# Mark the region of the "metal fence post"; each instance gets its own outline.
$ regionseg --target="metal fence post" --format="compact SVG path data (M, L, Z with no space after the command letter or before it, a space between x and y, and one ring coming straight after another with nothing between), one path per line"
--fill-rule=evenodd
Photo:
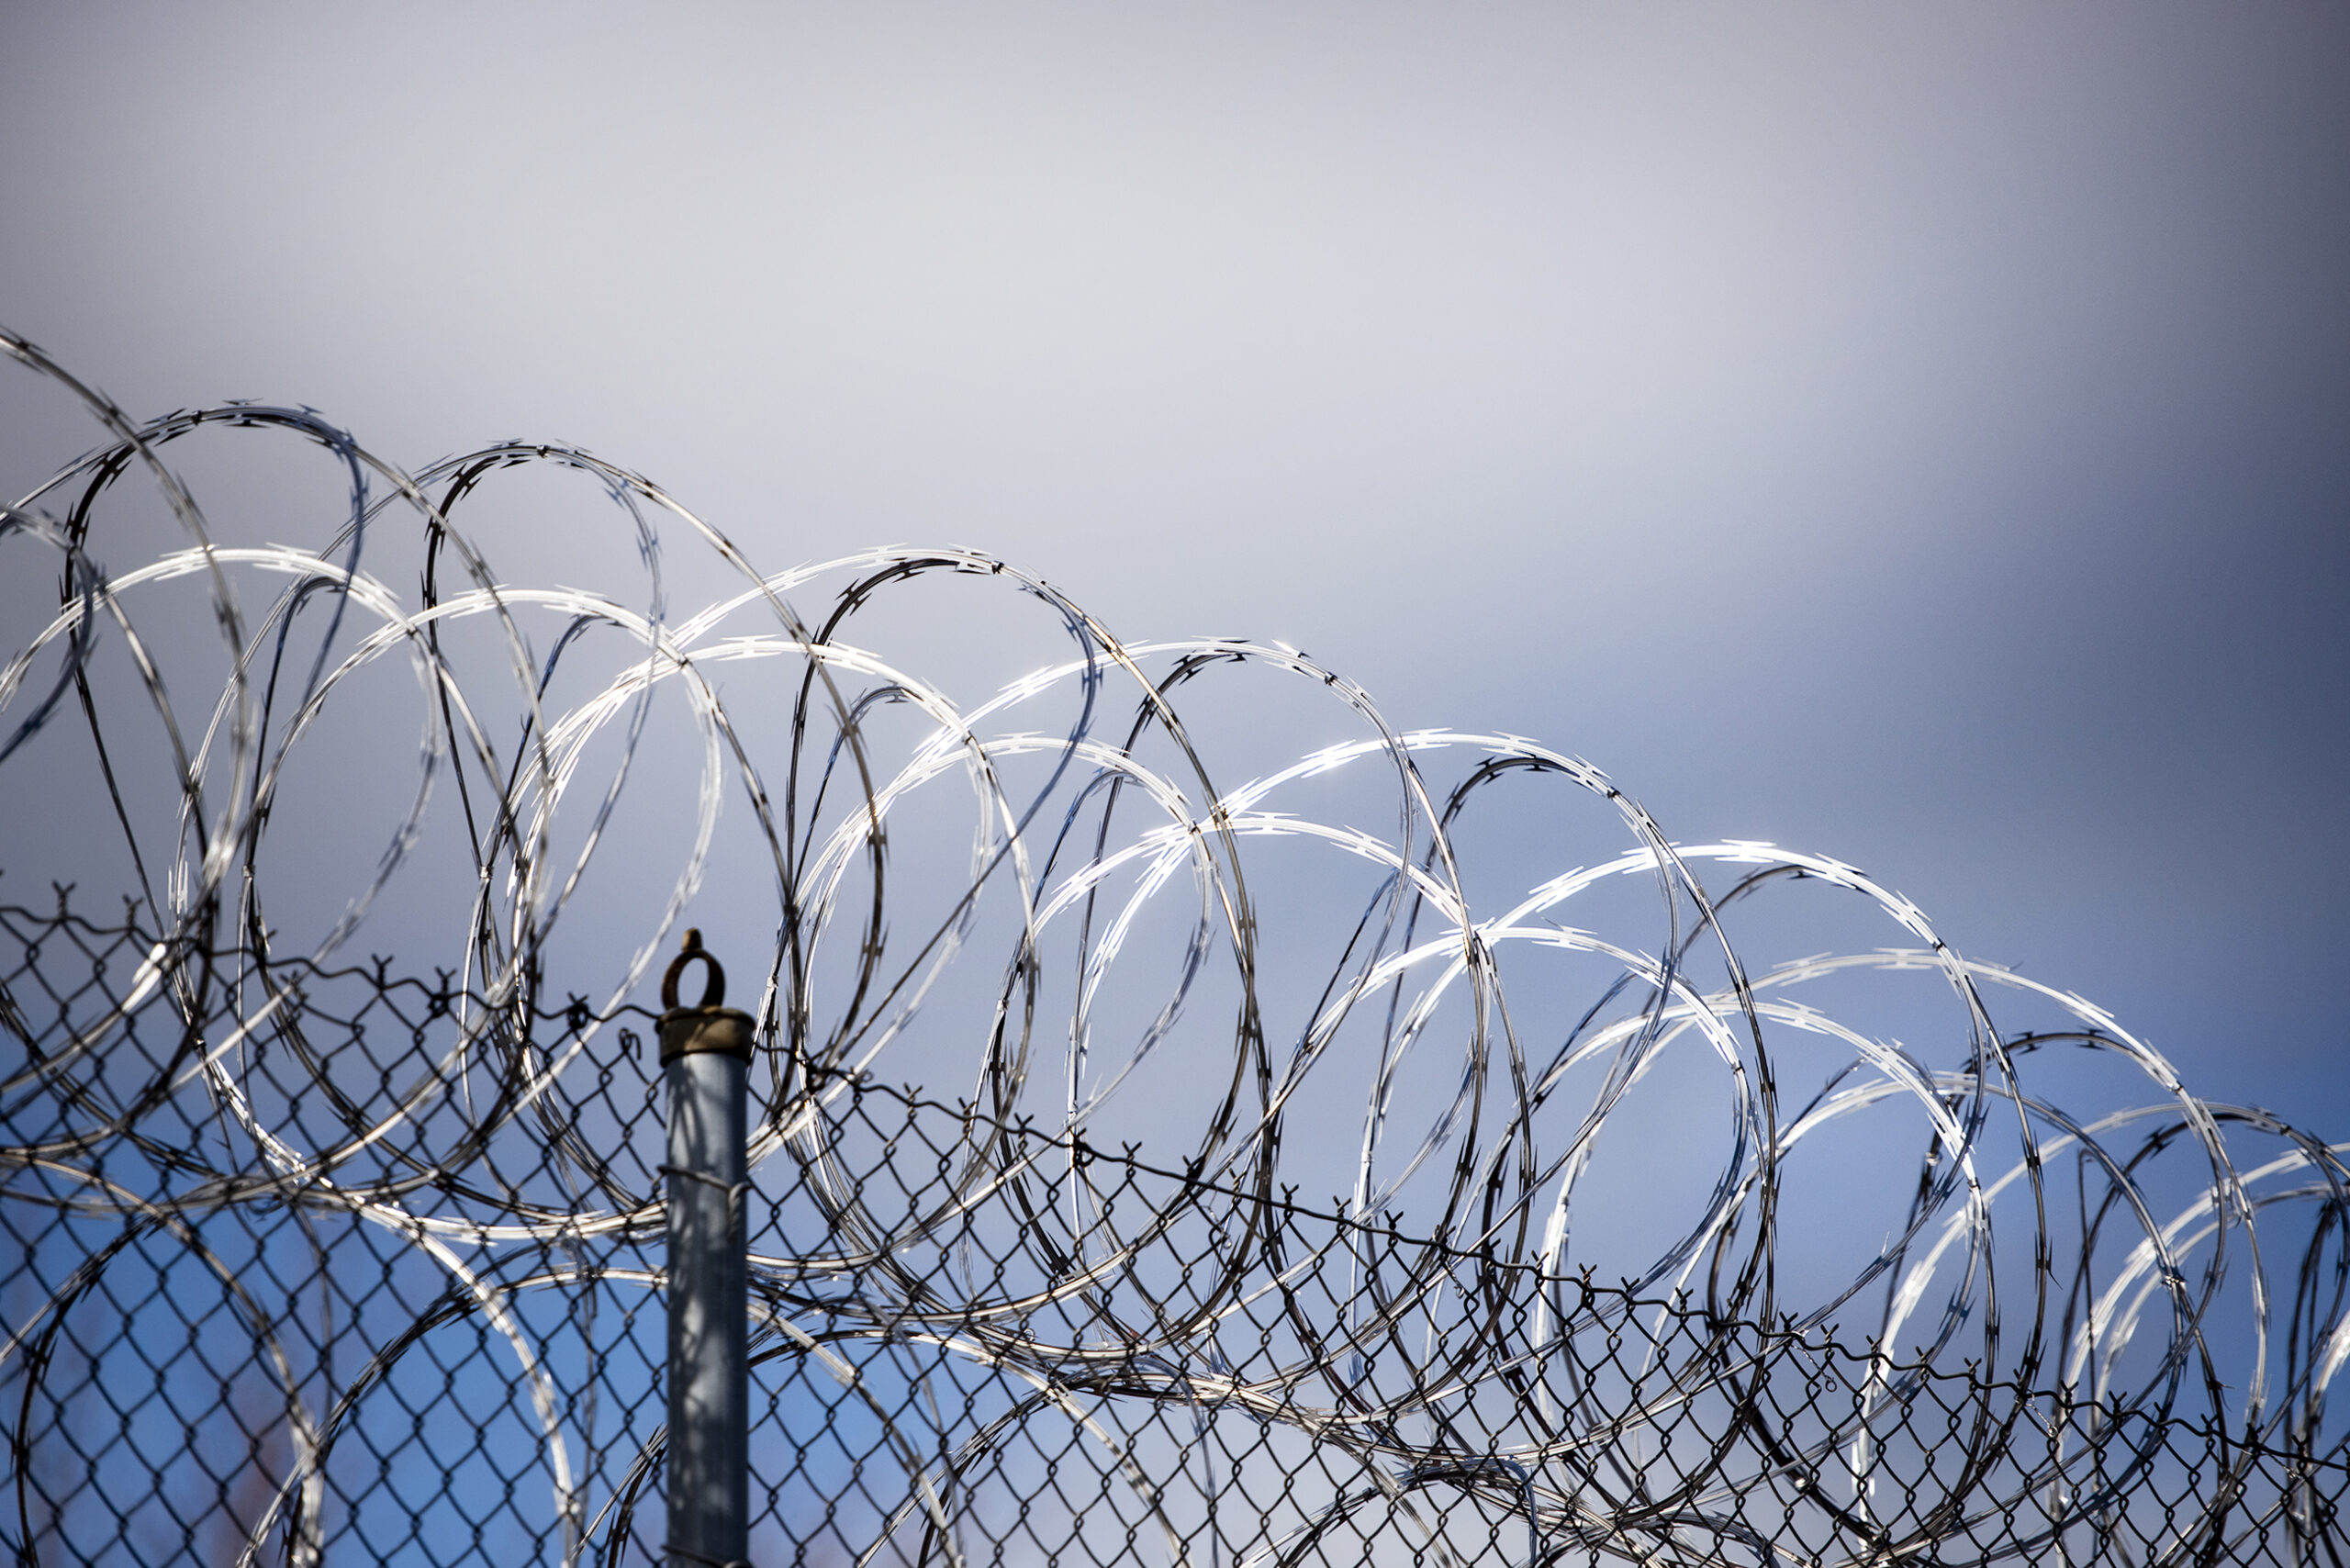
M723 1005L723 970L690 928L663 980L659 1040L667 1096L667 1341L666 1559L672 1568L747 1567L747 1284L743 1213L745 1191L745 1078L754 1036L753 1019ZM685 967L697 958L709 976L699 1006L679 1007L677 984Z

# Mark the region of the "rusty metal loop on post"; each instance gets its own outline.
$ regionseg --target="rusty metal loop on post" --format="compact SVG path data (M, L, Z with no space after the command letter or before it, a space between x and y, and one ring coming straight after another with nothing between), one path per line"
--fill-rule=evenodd
M755 1025L748 1015L722 1005L725 989L724 969L703 943L699 928L690 928L685 933L681 949L667 968L661 983L662 1014L658 1021L661 1059L665 1064L680 1056L709 1051L733 1056L747 1061L751 1057ZM691 1008L679 1005L678 982L687 965L697 958L706 966L706 980L700 1002Z
M697 1008L709 1009L722 1005L725 990L725 979L722 968L712 953L703 946L699 928L688 928L684 935L681 950L669 965L662 980L660 994L664 1011L676 1011L679 1008L678 985L684 969L689 962L699 958L706 967L707 975L703 994Z

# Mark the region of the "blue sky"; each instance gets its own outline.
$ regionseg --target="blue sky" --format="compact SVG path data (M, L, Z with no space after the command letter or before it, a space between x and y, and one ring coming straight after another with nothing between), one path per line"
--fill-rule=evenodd
M2154 1039L2200 1088L2350 1133L2339 989L2350 864L2339 822L2350 697L2350 18L2322 6L1675 6L729 7L11 6L0 21L0 208L11 216L0 315L140 415L238 396L314 405L408 465L508 435L573 440L657 479L773 567L884 541L971 544L1050 578L1129 638L1224 633L1287 640L1360 681L1399 725L1507 729L1597 762L1684 839L1763 838L1852 860L1918 900L1961 948L2093 996ZM19 376L0 389L0 472L19 490L91 440ZM560 532L522 515L492 553L513 577L571 580Z

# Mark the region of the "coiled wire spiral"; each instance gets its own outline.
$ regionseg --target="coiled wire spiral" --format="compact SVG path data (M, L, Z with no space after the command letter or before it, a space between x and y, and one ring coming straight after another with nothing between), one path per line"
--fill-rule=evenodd
M2224 1433L2146 1544L2147 1558L2322 1542L2346 1435L2325 1401L2350 1351L2342 1151L2263 1112L2199 1099L2156 1052L2091 1003L1955 952L1907 899L1838 860L1750 842L1678 843L1589 764L1515 736L1393 729L1362 690L1286 645L1221 639L1127 644L1048 584L974 551L885 549L772 573L646 479L567 447L506 442L406 474L311 410L234 403L135 423L19 338L6 353L81 400L104 440L0 517L9 581L52 574L59 589L0 667L0 764L39 792L60 733L91 736L139 933L136 975L46 1025L13 1002L6 1092L11 1195L205 1247L224 1211L333 1215L420 1258L447 1289L322 1393L266 1305L239 1296L285 1403L293 1452L250 1540L311 1561L328 1535L328 1451L399 1355L452 1312L486 1321L532 1393L564 1555L612 1554L660 1446L640 1430L599 1484L522 1297L568 1283L650 1288L662 1204L641 1081L614 1086L621 1025L688 911L763 975L753 1299L767 1356L820 1362L848 1388L878 1386L858 1347L923 1347L968 1419L872 1404L903 1473L871 1537L964 1557L956 1498L1020 1424L1057 1411L1085 1430L1182 1560L1203 1558L1172 1473L1225 1421L1304 1441L1324 1475L1224 1540L1236 1559L1292 1561L1373 1513L1438 1555L1469 1556L1435 1491L1524 1520L1532 1558L1584 1551L1641 1561L1764 1561L1817 1515L1811 1561L2020 1559L2121 1530L2165 1451L2146 1435L2201 1423ZM520 467L583 474L602 491L643 566L638 599L503 579L464 521L497 474ZM857 640L883 606L945 576L1038 610L1063 655L975 701ZM171 461L177 443L221 430L293 434L328 454L346 504L313 543L229 543ZM1200 720L1219 681L1291 685L1348 734L1299 759L1236 776L1217 759L1274 735L1241 703L1242 746ZM1813 894L1880 924L1888 946L1750 966L1732 926L1776 898L1797 927ZM422 1020L398 1052L336 1047L327 1025L397 984L356 958L386 929L399 939ZM122 1252L118 1244L10 1313L16 1378ZM920 1078L921 1171L878 1182L871 1086ZM304 790L360 873L326 896L312 851L274 846ZM108 521L142 487L179 537L127 570ZM677 616L666 577L678 539L730 586ZM1831 1266L1818 1241L1863 1199L1894 1216ZM1540 860L1565 819L1616 841L1579 865ZM1864 1027L1807 1000L1841 985L1910 1035ZM1914 1414L1956 1376L1964 1415L1929 1441ZM412 734L401 767L352 766L335 747ZM168 1051L128 1050L138 1019L176 1020ZM2281 1453L2299 1479L2255 1497L2255 1468ZM1811 1400L1782 1421L1765 1412L1794 1377ZM973 1375L1011 1380L998 1407L971 1394ZM2042 1078L2100 1102L2068 1112Z

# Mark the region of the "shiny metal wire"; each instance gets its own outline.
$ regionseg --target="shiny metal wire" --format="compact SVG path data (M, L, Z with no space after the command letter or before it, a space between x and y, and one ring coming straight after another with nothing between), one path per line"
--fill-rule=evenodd
M769 1379L763 1560L1005 1561L1057 1549L988 1500L1013 1494L1094 1560L1584 1562L2338 1561L2346 1428L2327 1399L2350 1350L2344 1152L2267 1113L2199 1098L2153 1047L2087 1001L1957 953L1913 903L1848 864L1754 842L1679 843L1591 765L1516 736L1393 728L1360 688L1284 644L1221 639L1127 643L1045 581L972 550L881 549L773 573L648 480L570 447L504 442L408 474L309 409L235 404L135 421L18 337L0 347L90 412L100 443L0 515L0 573L58 587L0 666L0 775L41 790L67 733L103 787L128 913L115 924L10 898L5 1167L28 1264L10 1277L6 1349L21 1560L132 1559L149 1505L56 1478L54 1452L138 1460L165 1496L186 1462L128 1434L94 1449L73 1403L106 1397L107 1342L72 1353L76 1316L113 1299L118 1339L151 1333L194 1257L223 1305L185 1329L245 1346L204 1409L229 1409L257 1377L252 1502L173 1506L232 1524L241 1560L487 1560L508 1529L549 1559L618 1561L652 1540L634 1514L661 1454L626 1353L666 1211L635 1009L690 905L737 969L764 974L750 1156L755 1376ZM642 565L633 597L501 577L465 520L501 472L545 467L588 477ZM946 577L1039 614L1061 655L975 700L856 639L894 599ZM332 463L348 504L309 543L231 543L173 461L179 443L229 431L307 441ZM469 1514L459 1469L366 1424L452 1323L478 1344L427 1403L454 1421L480 1379L530 1431L536 1483ZM348 712L420 739L363 873L325 898L272 832L344 767L321 737ZM1262 677L1351 737L1231 776L1235 733L1214 693ZM1808 897L1886 945L1755 961L1742 915ZM597 879L649 794L675 831L675 861L618 907ZM360 1440L436 1475L400 1495L410 1532L384 1546L369 1485L337 1469ZM131 565L108 527L136 491L177 536ZM1543 864L1530 823L1572 819L1614 844L1578 864ZM1051 1505L1020 1454L1082 1469L1100 1499ZM1829 1263L1818 1245L1863 1198L1896 1217ZM729 584L688 614L668 604L679 550ZM855 1464L812 1459L809 1426L876 1433ZM454 914L421 929L393 910L420 883ZM357 1265L384 1276L337 1307L330 1282ZM801 1496L859 1488L862 1523ZM377 675L405 669L414 699L396 712ZM307 1262L262 1269L298 1232Z

